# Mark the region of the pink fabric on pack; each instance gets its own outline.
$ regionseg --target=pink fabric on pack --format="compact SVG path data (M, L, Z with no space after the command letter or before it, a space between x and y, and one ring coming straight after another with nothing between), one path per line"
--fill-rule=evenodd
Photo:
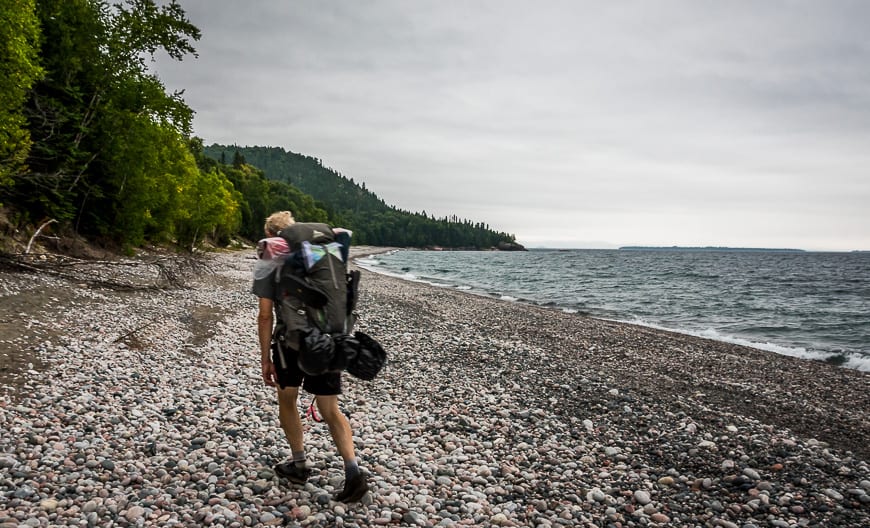
M262 239L258 243L257 250L258 258L266 260L273 260L280 257L286 257L290 252L289 248L285 239L280 237L271 237Z

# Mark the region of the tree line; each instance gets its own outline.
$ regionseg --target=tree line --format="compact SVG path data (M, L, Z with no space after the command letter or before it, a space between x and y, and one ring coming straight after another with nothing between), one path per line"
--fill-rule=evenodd
M178 3L135 0L114 4L101 0L0 0L4 24L0 25L0 67L0 204L12 225L36 225L52 218L67 232L127 249L147 243L172 243L191 248L207 238L220 245L239 235L254 240L262 236L262 219L275 210L290 209L300 221L328 222L354 229L356 243L398 246L488 247L513 240L512 236L491 231L486 226L456 219L437 219L391 208L371 192L322 165L319 160L273 148L238 149L215 156L215 146L207 147L190 133L194 112L177 92L170 93L148 66L158 52L178 61L197 55L193 44L202 36Z
M325 211L332 222L353 229L355 242L370 245L408 247L481 248L500 247L518 249L514 235L493 230L487 224L453 216L437 218L424 212L413 212L402 210L388 204L365 186L329 167L325 167L320 159L288 151L280 147L257 146L249 147L215 144L204 147L204 154L222 165L252 165L260 169L270 182L287 184L313 197L316 204Z

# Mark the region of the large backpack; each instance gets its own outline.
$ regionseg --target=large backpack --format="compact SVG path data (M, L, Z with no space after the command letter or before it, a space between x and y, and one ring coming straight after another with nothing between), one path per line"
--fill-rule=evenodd
M359 379L370 380L375 378L387 362L387 353L378 342L362 332L357 331L350 335L355 322L355 309L360 271L346 271L349 257L350 231L334 230L325 224L313 223L296 223L278 233L287 243L290 252L276 276L278 282L276 304L280 318L274 342L278 349L279 361L286 362L285 348L297 350L297 364L302 371L310 375L346 371Z
M287 241L290 254L276 277L278 282L277 299L280 306L281 316L287 332L305 331L313 327L326 334L347 334L351 332L354 324L353 311L359 272L348 273L347 267L350 239L349 233L345 232L338 234L325 224L315 223L296 223L282 230L279 235Z
M346 231L335 231L326 224L316 223L295 223L279 232L279 236L286 240L290 254L276 276L278 284L276 301L281 322L276 329L276 340L280 348L288 347L299 351L300 367L309 374L343 370L347 366L333 361L334 354L331 348L333 336L350 334L355 323L353 311L355 305L360 272L354 271L349 273L347 269L350 241L350 233Z

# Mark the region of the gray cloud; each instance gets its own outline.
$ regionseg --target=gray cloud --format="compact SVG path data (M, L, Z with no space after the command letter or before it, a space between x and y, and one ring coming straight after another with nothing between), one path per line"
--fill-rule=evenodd
M326 164L359 181L397 207L443 215L456 214L515 234L525 245L581 246L629 243L795 247L814 249L870 249L870 180L865 176L870 158L870 48L865 36L870 7L866 2L703 2L687 1L631 2L425 1L319 2L182 0L181 4L203 33L198 59L175 63L161 58L154 67L170 89L184 88L187 102L196 110L195 132L207 142L272 145L322 158Z

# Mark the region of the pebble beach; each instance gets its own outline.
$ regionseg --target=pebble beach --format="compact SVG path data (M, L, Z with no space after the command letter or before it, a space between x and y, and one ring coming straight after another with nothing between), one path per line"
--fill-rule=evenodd
M370 492L357 504L341 504L330 499L342 487L343 469L325 425L303 417L311 479L302 487L279 479L271 468L291 455L278 423L276 393L262 383L256 339L256 300L249 290L255 254L251 250L208 255L210 272L195 275L184 289L113 291L63 277L0 270L0 528L54 526L300 526L317 527L386 526L779 527L870 527L870 373L729 344L459 292L363 271L357 328L379 341L388 352L389 363L373 382L345 376L341 407L350 420L361 467L369 474ZM303 392L299 405L303 416L312 398ZM356 257L379 249L354 248Z

